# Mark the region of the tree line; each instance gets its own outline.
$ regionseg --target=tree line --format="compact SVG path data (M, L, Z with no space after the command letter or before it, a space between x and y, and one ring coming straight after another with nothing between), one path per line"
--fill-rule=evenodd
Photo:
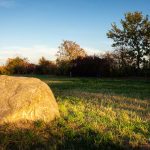
M121 26L120 28L113 22L111 29L107 32L107 37L112 39L113 43L114 51L108 52L104 54L95 55L91 56L92 55L87 55L86 51L82 48L75 42L67 40L63 41L60 45L57 54L57 58L55 62L48 60L43 57L39 60L38 64L32 64L25 58L15 57L17 58L8 59L5 66L0 67L0 73L3 74L46 74L57 75L80 76L84 76L107 77L130 76L145 76L150 77L150 22L148 16L144 16L141 12L136 12L132 13L130 12L125 14L125 18L120 21Z

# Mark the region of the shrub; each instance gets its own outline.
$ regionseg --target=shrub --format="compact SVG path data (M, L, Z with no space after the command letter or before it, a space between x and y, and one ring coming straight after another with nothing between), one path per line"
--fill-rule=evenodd
M36 67L36 73L39 74L55 74L56 70L56 64L51 61L47 60L43 57L39 60L39 63Z
M5 74L26 74L27 72L27 67L29 63L28 62L26 58L23 58L18 57L14 58L9 58L7 61L5 68Z
M82 58L80 57L74 60L72 60L71 65L71 70L70 70L73 76L93 76L93 77L110 76L111 71L111 67L109 63L106 59L100 58L97 56L89 56Z

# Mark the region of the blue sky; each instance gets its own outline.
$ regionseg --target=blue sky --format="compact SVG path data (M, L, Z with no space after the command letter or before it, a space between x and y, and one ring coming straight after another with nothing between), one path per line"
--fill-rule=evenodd
M2 63L9 57L13 57L17 55L24 57L28 57L30 61L36 62L41 56L45 56L45 57L50 59L54 59L58 47L62 40L71 40L75 41L88 51L88 53L97 53L112 50L111 45L111 40L106 37L106 33L111 27L111 23L114 22L118 23L125 13L129 11L142 11L144 15L150 15L150 0L0 0L0 63Z

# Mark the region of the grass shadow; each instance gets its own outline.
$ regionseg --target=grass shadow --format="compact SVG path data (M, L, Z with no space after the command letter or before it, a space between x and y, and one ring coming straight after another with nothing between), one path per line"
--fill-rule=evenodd
M32 125L32 127L28 128L20 128L13 126L10 124L0 126L0 149L13 150L27 149L32 150L38 149L43 150L64 150L68 149L77 150L81 149L79 150L108 149L115 149L113 150L121 149L125 149L125 146L118 144L120 143L115 143L108 137L103 138L103 135L95 131L90 128L87 128L86 130L78 132L74 132L73 130L66 127L67 126L62 126L58 123L59 124L53 124L53 123L50 125L45 125L42 127L37 127Z
M125 96L129 98L143 99L147 99L150 100L150 81L146 80L121 80L113 79L115 80L105 79L99 79L89 78L91 79L83 78L56 78L49 78L49 79L45 81L53 90L59 94L59 91L66 91L64 90L77 91L93 93L99 93L115 95Z

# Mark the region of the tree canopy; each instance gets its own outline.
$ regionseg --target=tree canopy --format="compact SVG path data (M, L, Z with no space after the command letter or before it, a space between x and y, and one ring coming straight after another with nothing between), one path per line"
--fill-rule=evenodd
M75 42L67 40L64 40L59 47L59 51L57 53L57 57L59 61L63 60L62 61L66 60L64 61L69 61L75 59L79 57L85 57L87 55L84 49L79 46L81 45L79 45Z
M136 60L136 67L140 69L140 65L144 58L144 57L149 55L150 53L150 22L148 16L142 16L144 15L140 12L136 12L132 13L130 12L125 14L125 18L120 21L122 28L116 27L118 26L114 23L112 24L112 28L107 34L108 38L114 39L113 40L114 42L112 46L115 47L121 47L121 49L125 49L130 56L131 58Z

